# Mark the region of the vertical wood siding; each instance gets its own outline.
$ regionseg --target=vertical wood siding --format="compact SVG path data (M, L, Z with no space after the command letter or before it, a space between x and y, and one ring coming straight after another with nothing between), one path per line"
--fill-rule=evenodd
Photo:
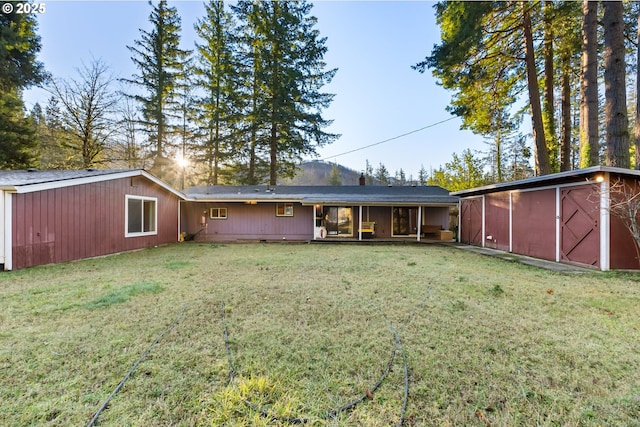
M535 191L517 192L512 192L513 226L513 252L533 257L555 261L556 241L556 193L555 188Z
M184 202L182 206L181 229L187 233L195 236L195 240L204 241L266 240L287 240L302 241L312 239L314 222L312 206L303 206L298 203L294 203L294 217L276 217L276 203L260 203L253 205L237 203ZM210 208L227 208L228 219L210 219L209 214ZM206 225L203 229L200 225L200 219L204 213L206 220Z
M178 197L143 177L119 179L23 194L13 194L12 214L13 222L13 269L37 265L67 261L138 249L177 241L177 221ZM125 197L127 195L157 197L157 235L125 238Z
M460 201L460 228L459 233L461 242L472 245L481 246L484 238L482 234L482 206L483 202L482 197L471 197Z
M482 237L485 241L485 246L495 249L509 251L509 225L510 197L509 192L503 192L485 195L485 236ZM491 239L487 238L491 235Z
M638 254L638 249L631 234L620 219L611 214L610 221L610 268L615 269L640 269L640 258ZM630 178L625 178L625 184L632 188L638 189L638 182ZM612 176L610 181L615 182L618 177Z
M599 267L600 263L600 214L599 197L593 196L598 194L596 186L591 185L575 186L560 189L560 250L561 260ZM594 201L595 197L598 201Z

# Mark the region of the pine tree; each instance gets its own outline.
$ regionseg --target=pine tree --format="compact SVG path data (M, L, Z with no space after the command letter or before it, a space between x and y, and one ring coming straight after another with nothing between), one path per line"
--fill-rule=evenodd
M321 38L315 27L317 19L309 14L313 6L305 1L270 2L246 1L238 4L235 10L240 20L246 23L245 33L251 34L251 39L244 39L252 44L244 49L250 58L252 77L250 88L251 110L251 155L256 156L264 151L269 167L269 182L274 185L279 177L291 177L295 172L295 166L302 157L316 154L316 148L332 142L338 136L323 131L331 122L322 117L322 110L330 105L334 95L321 92L322 87L330 82L337 69L326 71L323 57L327 50L325 43L327 38ZM254 157L250 163L257 163Z
M599 165L598 106L598 56L597 33L597 18L598 2L583 0L582 5L583 18L582 23L581 89L580 110L580 166L585 167Z
M630 168L628 116L626 101L626 87L623 6L622 2L604 2L603 24L604 28L604 72L605 94L605 116L607 156L606 165L626 168Z
M142 116L141 123L147 133L154 164L152 171L162 178L167 171L168 160L166 156L170 148L169 136L173 131L171 119L175 117L179 108L176 100L178 87L183 83L185 75L185 62L190 52L179 48L181 24L181 20L175 7L169 7L166 0L160 0L158 4L148 3L153 7L149 19L153 27L150 31L140 30L141 38L134 41L134 46L126 46L132 53L132 60L141 73L123 81L142 89L140 94L129 95L141 104Z
M390 183L390 177L389 172L385 165L381 162L380 162L374 173L374 178L376 182L380 185L389 185Z
M21 91L34 85L38 85L47 79L47 75L42 64L35 58L41 48L40 37L36 34L37 26L35 15L29 14L17 14L15 7L12 13L0 13L0 168L20 168L32 166L37 162L34 155L37 149L36 129L33 120L25 115Z
M234 26L231 14L225 10L225 3L221 0L211 0L205 7L207 17L198 20L195 29L202 41L196 44L197 64L195 68L195 83L206 94L195 101L198 112L198 122L203 133L202 144L198 145L199 157L206 166L206 183L212 185L219 185L221 170L225 163L231 160L235 150L234 144L237 133L235 126L239 119L241 83L237 78L242 75L236 56L235 37L233 33Z
M339 168L337 164L334 164L331 169L329 176L328 184L330 185L337 186L341 186L342 184L342 176Z

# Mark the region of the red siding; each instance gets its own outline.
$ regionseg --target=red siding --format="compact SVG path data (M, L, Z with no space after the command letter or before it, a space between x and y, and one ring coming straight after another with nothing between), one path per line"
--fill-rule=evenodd
M640 269L640 255L639 250L631 234L622 221L613 214L610 216L610 228L611 232L610 239L610 268L615 269ZM637 181L627 177L624 184L633 189L636 194L640 190L640 186ZM612 185L616 182L617 177L612 176ZM612 194L612 199L615 199L615 194Z
M600 229L599 224L600 212L599 201L593 200L598 193L596 187L590 185L561 188L560 193L560 233L560 248L561 260L600 267Z
M475 197L461 200L460 206L460 242L474 245L481 246L483 237L482 234L482 205L483 201L482 197Z
M132 178L126 178L22 194L14 194L12 198L13 238L13 269L37 265L67 261L137 249L177 241L177 221L178 197L143 177L136 177L137 186L131 186ZM126 194L141 196L156 197L158 213L158 235L125 238L125 198Z
M555 261L556 233L556 213L555 189L518 192L512 192L512 234L513 252L529 256Z
M181 227L182 231L194 235L196 240L213 241L258 240L309 240L313 238L314 222L312 206L303 206L298 203L294 203L294 217L276 217L276 203L259 203L254 205L238 203L186 202L182 204ZM214 208L227 208L228 219L209 219L209 209ZM206 210L206 227L202 228L199 223Z
M491 248L505 251L509 251L509 222L510 196L508 192L489 194L485 195L485 235L484 237L486 246Z

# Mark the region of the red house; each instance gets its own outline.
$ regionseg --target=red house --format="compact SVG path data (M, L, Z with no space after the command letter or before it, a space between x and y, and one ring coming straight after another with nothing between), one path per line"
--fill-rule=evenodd
M178 241L179 202L184 196L143 170L89 170L38 171L34 170L10 171L0 171L0 264L4 270L8 270L98 256Z
M640 171L602 166L593 167L471 189L452 193L460 197L459 238L461 242L563 263L572 263L596 268L601 270L618 269L640 269L640 256L634 241L621 219L611 210L621 196L617 188L631 189L637 193Z
M453 238L449 229L451 208L458 206L458 198L449 195L447 190L434 186L263 186L212 186L196 187L185 190L186 199L181 208L181 229L187 237L208 241L266 241L283 240L306 241L317 239L360 240L367 238L386 239L407 238L419 241L424 238L449 240Z

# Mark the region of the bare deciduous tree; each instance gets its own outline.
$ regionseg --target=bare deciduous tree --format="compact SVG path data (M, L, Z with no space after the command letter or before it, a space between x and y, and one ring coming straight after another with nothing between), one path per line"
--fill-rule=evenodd
M114 78L110 73L109 67L103 61L94 59L89 65L83 63L81 67L77 69L78 79L52 79L49 85L49 91L60 101L62 121L70 134L68 145L78 155L80 166L84 168L93 167L104 161L103 155L110 138L115 131L112 114L118 101L117 95L111 88Z

